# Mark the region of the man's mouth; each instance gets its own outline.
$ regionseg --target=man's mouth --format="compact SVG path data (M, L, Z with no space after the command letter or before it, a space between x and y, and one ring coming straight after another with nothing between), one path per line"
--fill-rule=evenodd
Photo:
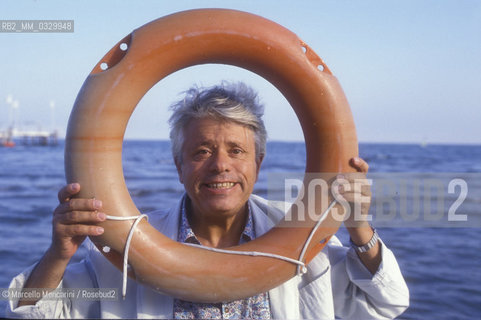
M209 183L205 185L208 187L214 189L227 189L231 188L236 184L233 182L220 182L218 183Z

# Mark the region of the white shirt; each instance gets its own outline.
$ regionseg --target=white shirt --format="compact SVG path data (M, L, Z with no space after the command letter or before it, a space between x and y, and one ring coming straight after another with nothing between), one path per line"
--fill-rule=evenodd
M308 272L301 276L296 276L278 287L269 291L269 298L272 315L274 319L332 319L336 318L351 319L392 319L402 313L409 305L409 292L393 254L381 240L382 263L373 276L362 263L353 249L344 247L337 238L333 237L325 248L308 264ZM35 305L17 307L18 301L11 300L7 307L6 316L24 318L173 318L173 298L154 291L129 279L126 299L93 301L79 299L53 300L40 299ZM69 264L58 288L120 288L122 281L122 275L90 242L88 253L85 259L78 263ZM253 213L256 236L259 236L270 230L285 213L286 204L271 202L253 195L249 200ZM172 239L176 239L180 220L181 200L177 207L167 213L149 215L151 224L164 234ZM34 266L32 266L14 278L9 288L22 288Z

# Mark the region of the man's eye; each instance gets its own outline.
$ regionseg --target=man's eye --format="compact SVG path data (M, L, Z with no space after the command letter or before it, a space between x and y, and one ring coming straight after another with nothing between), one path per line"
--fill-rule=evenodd
M209 152L209 151L205 149L201 149L197 151L196 154L208 154Z
M234 154L239 154L243 153L243 150L241 149L235 148L237 149L233 149L232 152Z
M203 160L209 157L210 153L211 152L207 149L198 149L200 150L196 150L193 154L193 159L196 160Z

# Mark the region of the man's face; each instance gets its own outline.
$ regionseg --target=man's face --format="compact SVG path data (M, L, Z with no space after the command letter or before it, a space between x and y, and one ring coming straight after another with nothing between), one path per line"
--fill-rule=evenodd
M252 130L241 125L231 122L222 122L209 118L191 121L184 129L184 142L182 150L182 163L176 163L180 181L184 186L188 195L191 200L194 214L216 219L232 217L243 210L256 182L260 166L256 161L254 134Z

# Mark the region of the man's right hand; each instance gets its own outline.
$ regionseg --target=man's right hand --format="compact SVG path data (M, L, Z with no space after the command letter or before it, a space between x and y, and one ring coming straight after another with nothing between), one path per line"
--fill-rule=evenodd
M101 235L104 231L102 227L96 226L96 224L105 220L107 216L100 211L102 207L102 201L95 199L89 199L71 198L80 192L80 185L77 183L73 183L63 187L58 194L58 198L60 203L54 211L52 225L52 243L49 249L51 254L61 260L70 260L87 236L96 236Z
M32 271L29 277L24 285L24 289L31 288L42 288L52 290L58 286L62 278L68 263L86 237L87 236L97 236L103 233L103 229L95 224L106 220L106 215L98 211L102 208L102 204L99 200L91 199L71 198L80 192L80 186L77 182L64 187L59 191L58 196L60 203L55 210L53 216L52 244ZM30 305L34 305L37 301L20 299L17 306Z

